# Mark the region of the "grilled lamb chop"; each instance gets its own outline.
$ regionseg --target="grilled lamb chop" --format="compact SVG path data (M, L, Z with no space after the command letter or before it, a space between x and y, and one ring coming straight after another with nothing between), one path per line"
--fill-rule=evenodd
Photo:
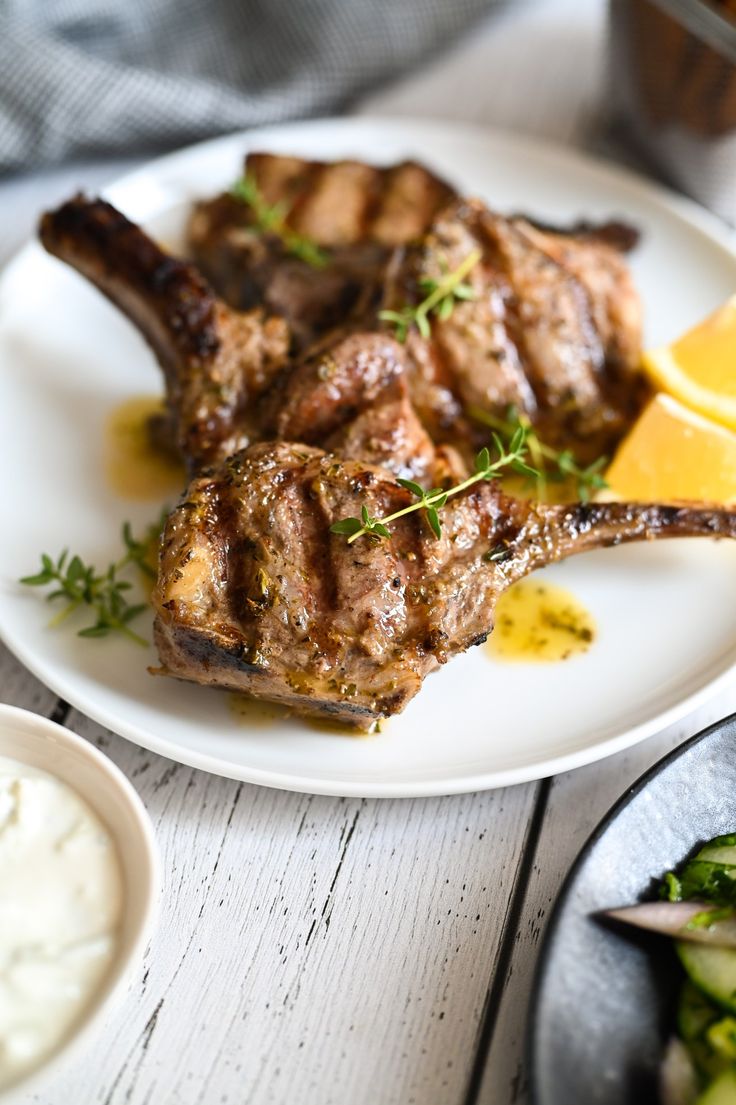
M471 282L477 296L444 325L436 323L431 344L412 334L412 397L434 440L472 440L479 428L463 416L469 405L502 417L510 403L526 414L552 443L564 446L573 438L584 439L581 460L609 452L647 397L647 387L638 369L641 335L641 308L623 254L635 244L638 234L622 224L578 224L562 231L515 216L508 219L489 213L480 203L466 203L420 166L408 163L384 171L358 162L319 164L264 153L248 157L245 167L268 203L277 202L290 212L288 224L318 244L338 250L327 269L316 272L303 262L285 256L279 239L253 233L248 208L228 194L197 207L190 222L190 244L198 264L230 305L243 308L259 304L287 318L302 348L346 320L366 329L374 318L388 258L387 246L409 246L409 258L394 255L393 289L385 306L394 307L423 298L418 282L454 268L478 245L485 255Z
M465 279L475 296L456 305L448 319L433 318L428 340L410 330L407 345L411 366L410 389L416 409L435 440L478 442L479 426L468 422L467 411L475 409L502 417L510 404L527 417L547 443L565 448L574 440L579 459L590 459L610 451L642 406L648 392L638 368L641 327L641 305L625 261L617 248L588 236L545 233L520 218L507 219L489 211L479 201L458 201L440 214L421 243L409 249L405 260L389 275L387 305L392 308L422 300L427 280L440 281L445 272L455 270L476 250L482 257Z
M425 482L436 450L411 405L404 351L387 333L350 334L326 353L295 364L288 358L288 331L282 319L264 317L261 311L235 312L217 299L194 267L168 256L136 226L107 203L76 198L42 218L41 241L50 252L73 265L128 314L151 345L162 366L166 382L171 436L192 471L227 457L250 442L273 437L313 442L339 449L342 455L385 466L397 475ZM460 459L448 449L442 457L443 470L461 472Z
M194 267L171 258L108 203L76 198L42 219L41 240L48 250L78 268L129 315L152 345L164 368L173 437L192 470L217 461L255 440L274 437L305 440L383 465L389 461L386 435L366 425L366 404L375 406L380 392L385 427L391 398L400 405L399 435L418 440L431 436L435 443L449 443L469 457L478 442L479 427L464 416L469 405L503 415L509 403L526 413L550 442L567 446L574 437L581 460L611 447L641 403L642 389L631 365L638 342L638 302L624 263L612 247L557 234L547 253L537 245L544 232L491 214L478 203L456 204L439 217L422 244L396 256L388 286L389 303L418 297L420 280L441 277L443 268L459 264L477 246L484 256L468 277L476 299L457 304L450 319L434 321L429 341L412 332L404 350L386 335L349 333L300 359L289 355L290 335L284 321L259 311L236 312L217 299ZM303 410L322 411L312 424L290 420L289 411L298 392ZM329 407L339 407L343 437L332 438L338 428ZM566 259L566 266L550 255L555 250ZM311 403L304 398L308 384L313 390ZM319 428L330 422L327 438ZM406 474L403 462L392 470Z
M736 512L707 507L602 503L549 506L509 499L495 483L482 483L447 502L439 541L418 511L393 522L389 539L360 538L352 545L329 529L334 520L356 515L364 502L373 516L385 516L409 504L413 498L384 470L306 446L283 443L253 445L195 479L165 525L155 602L155 635L165 675L240 691L286 705L300 714L330 716L361 729L404 708L419 689L426 674L491 633L497 597L512 583L538 567L591 548L660 537L697 535L736 537Z
M242 311L257 306L287 319L297 348L306 350L319 336L345 324L347 317L362 320L376 310L384 270L392 249L419 238L426 231L435 215L456 195L450 187L422 166L409 161L384 169L353 161L323 163L264 153L252 153L245 160L245 174L252 179L265 203L283 209L287 226L326 251L330 263L319 270L287 252L277 234L261 234L253 225L253 214L249 207L227 193L195 206L189 225L189 243L196 263L229 305Z

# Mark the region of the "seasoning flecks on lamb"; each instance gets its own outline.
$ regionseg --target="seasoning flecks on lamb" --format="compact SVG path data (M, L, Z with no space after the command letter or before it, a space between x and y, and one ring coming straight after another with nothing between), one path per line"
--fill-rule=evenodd
M518 218L507 219L490 211L479 202L460 200L443 211L422 241L409 249L402 264L392 269L384 305L390 309L422 300L427 281L438 282L475 252L480 258L464 279L474 297L456 303L448 318L430 318L431 332L427 339L412 329L407 340L411 369L410 387L416 408L435 439L479 441L484 432L466 416L474 408L502 418L510 405L537 427L540 436L550 444L565 448L572 440L581 459L591 459L611 450L642 406L648 391L639 367L642 309L627 266L619 251L605 242L543 233Z

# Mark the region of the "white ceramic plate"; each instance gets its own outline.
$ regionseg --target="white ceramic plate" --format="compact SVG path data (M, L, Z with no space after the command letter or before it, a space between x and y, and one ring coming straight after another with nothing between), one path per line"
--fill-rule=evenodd
M375 738L356 739L314 730L294 720L256 728L233 715L222 693L149 676L145 666L156 659L122 640L88 641L66 630L47 630L48 606L13 581L36 567L41 550L53 553L68 545L101 566L116 557L121 519L142 525L156 514L154 507L126 502L109 491L102 472L103 423L111 409L128 397L161 389L153 357L125 319L77 275L30 244L9 267L0 286L0 438L5 459L0 554L0 630L11 650L50 687L91 717L155 752L206 770L270 786L338 795L410 796L459 792L538 778L606 756L652 734L722 685L736 667L736 543L691 540L605 550L583 555L545 572L551 580L572 589L598 620L599 639L587 655L553 665L500 664L478 647L429 678L419 696ZM188 203L232 182L248 149L263 148L320 158L355 156L379 163L412 156L423 160L461 187L502 210L528 211L551 221L621 216L641 227L645 237L632 262L646 308L646 342L661 343L699 319L736 288L736 257L718 240L720 225L693 206L634 176L573 153L458 124L356 118L289 125L215 140L154 162L109 188L110 199L168 241L176 241Z

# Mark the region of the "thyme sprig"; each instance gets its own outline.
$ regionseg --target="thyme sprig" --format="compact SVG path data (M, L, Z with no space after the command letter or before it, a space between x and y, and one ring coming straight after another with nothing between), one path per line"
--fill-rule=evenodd
M440 279L427 278L419 281L420 286L428 295L417 305L405 305L396 310L382 309L378 315L380 319L393 325L397 341L405 342L412 327L416 327L422 337L428 338L431 332L430 314L444 321L451 316L457 301L475 299L475 291L464 279L482 257L481 250L477 249L471 252L453 272L445 271Z
M476 456L473 474L458 484L447 489L437 488L426 490L412 480L398 479L398 483L416 497L415 502L383 518L372 517L366 506L362 505L360 518L345 518L334 523L330 528L333 533L345 535L350 545L365 534L378 539L390 537L389 524L401 517L420 510L424 510L429 525L436 537L440 539L442 530L439 512L449 499L461 493L480 481L487 481L494 478L507 467L520 474L533 477L537 475L537 471L526 463L525 459L528 454L526 430L520 425L514 432L507 446L497 432L492 435L497 456L492 460L489 448L483 448Z
M129 623L146 609L146 603L129 603L127 594L134 585L128 580L119 577L128 566L134 565L153 578L156 573L151 563L151 551L153 543L158 541L164 515L160 523L149 526L141 540L135 537L128 521L122 525L122 540L125 550L122 557L102 571L84 562L79 555L70 556L66 548L55 560L45 552L41 556L41 569L37 573L23 577L20 582L25 585L39 587L55 584L56 588L46 596L48 602L65 599L65 604L51 620L50 627L56 627L79 608L86 607L97 620L77 631L80 637L97 638L106 636L112 632L119 632L143 647L149 643L131 628Z
M535 479L537 499L545 500L548 480L557 481L574 480L577 494L582 501L588 501L595 492L609 486L602 474L608 462L608 457L600 456L588 466L581 466L570 449L557 450L541 441L528 418L510 406L504 419L481 408L472 405L466 409L470 417L500 433L512 435L520 425L525 429L530 458L537 471Z
M235 183L230 191L232 196L249 207L253 214L256 228L263 233L270 233L280 238L287 252L315 268L322 268L328 263L328 256L314 241L292 230L286 223L288 208L282 203L269 205L265 200L253 176L248 173Z

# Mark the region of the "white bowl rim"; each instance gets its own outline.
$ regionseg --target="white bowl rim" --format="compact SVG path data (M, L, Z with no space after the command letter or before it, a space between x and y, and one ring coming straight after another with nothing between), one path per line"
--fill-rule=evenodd
M12 726L16 732L52 736L56 746L82 756L114 786L123 800L139 835L146 862L139 872L141 883L138 889L141 903L136 931L126 951L120 950L113 960L106 981L94 996L67 1038L37 1067L0 1092L0 1105L17 1105L28 1100L29 1093L37 1092L71 1060L84 1052L106 1016L122 996L134 970L140 962L153 929L158 911L161 886L161 866L158 848L150 817L138 793L122 770L108 757L88 741L48 718L22 708L0 703L0 756L4 724ZM126 846L101 817L113 837L121 854ZM80 787L77 792L86 802L87 796ZM22 762L22 756L15 752L12 757ZM41 768L53 776L58 774L51 769Z

